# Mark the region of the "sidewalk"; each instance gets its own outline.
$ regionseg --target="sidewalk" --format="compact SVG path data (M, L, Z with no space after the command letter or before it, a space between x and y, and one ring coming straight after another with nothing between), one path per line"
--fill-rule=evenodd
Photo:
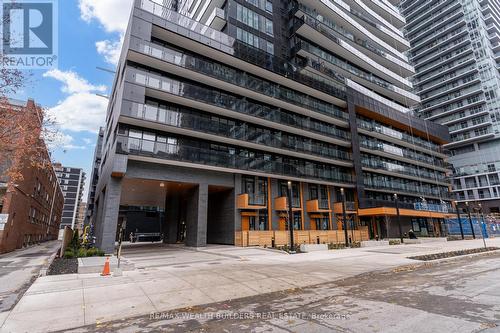
M179 308L204 304L260 294L329 282L372 271L389 269L417 262L406 258L408 256L483 247L482 240L466 241L444 242L339 250L290 255L257 248L238 248L226 246L212 246L196 251L179 247L157 248L135 248L125 253L124 257L135 265L136 270L124 273L122 277L102 277L97 274L78 274L40 277L31 287L7 318L0 332L43 332L66 329L139 315L149 316L151 312L161 312ZM488 246L500 246L500 239L488 239Z
M29 286L33 280L39 275L41 269L46 268L49 258L57 250L60 245L60 241L51 241L27 248L0 255L0 328L9 314L9 313L23 293Z

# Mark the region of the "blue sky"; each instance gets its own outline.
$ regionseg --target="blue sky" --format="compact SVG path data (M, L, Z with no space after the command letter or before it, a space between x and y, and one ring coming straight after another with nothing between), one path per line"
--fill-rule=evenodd
M84 168L87 174L87 180L90 180L92 162L98 128L104 124L107 100L95 94L109 95L114 75L97 69L96 67L114 69L121 42L121 38L127 23L132 0L58 0L59 26L58 32L59 44L59 61L58 68L53 70L36 70L31 72L32 77L24 89L12 97L19 99L33 98L38 103L47 108L58 124L61 136L53 152L53 160L71 166Z

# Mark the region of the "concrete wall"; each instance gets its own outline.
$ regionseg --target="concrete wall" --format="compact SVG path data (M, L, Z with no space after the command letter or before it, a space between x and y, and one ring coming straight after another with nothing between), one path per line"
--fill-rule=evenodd
M207 233L207 242L209 243L234 245L235 230L234 217L235 207L234 190L230 190L226 191L209 194L208 201L208 210Z
M186 222L186 246L201 247L206 246L207 242L207 220L208 198L208 184L201 184L196 188L190 190L187 197Z

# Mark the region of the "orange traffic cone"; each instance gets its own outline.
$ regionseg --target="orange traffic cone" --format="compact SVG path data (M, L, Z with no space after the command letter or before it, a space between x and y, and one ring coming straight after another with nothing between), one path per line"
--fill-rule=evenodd
M102 276L109 276L110 274L110 270L109 257L106 257L106 261L102 272L101 275Z

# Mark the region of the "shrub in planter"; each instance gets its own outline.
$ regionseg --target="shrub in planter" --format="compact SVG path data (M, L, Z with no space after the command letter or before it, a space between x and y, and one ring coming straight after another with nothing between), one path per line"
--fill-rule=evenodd
M389 240L389 245L400 245L401 243L401 241L399 240Z
M346 248L344 243L331 243L329 244L328 245L329 250L342 249Z
M75 258L75 254L73 250L73 249L70 248L68 249L64 252L64 258L66 259L70 259Z
M360 248L361 246L361 242L354 242L351 244L351 248Z
M82 257L86 257L88 256L87 251L85 248L79 248L77 252L77 257L82 258Z
M95 248L89 248L86 253L87 257L91 257L96 256L97 252L97 249Z
M79 235L77 230L76 229L73 233L73 236L71 241L69 245L69 247L73 249L74 252L77 252L80 247L80 242Z
M97 248L93 247L94 248L89 248L86 253L87 258L88 257L99 256L103 256L105 255L104 251L101 250Z

